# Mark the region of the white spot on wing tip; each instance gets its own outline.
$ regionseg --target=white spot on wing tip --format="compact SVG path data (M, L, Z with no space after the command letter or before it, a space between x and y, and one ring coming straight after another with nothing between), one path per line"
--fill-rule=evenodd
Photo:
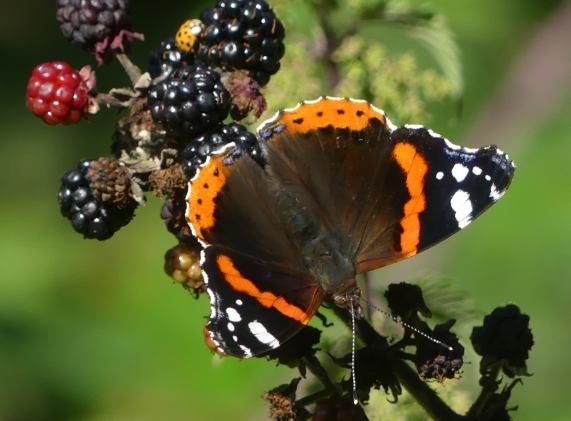
M466 177L469 172L469 169L465 166L459 163L458 163L453 166L452 171L452 175L459 183L463 181Z
M455 217L458 223L458 227L461 229L468 225L471 222L473 209L469 194L462 190L458 190L451 198L450 204L455 213Z
M438 180L442 180L444 177L444 172L440 171L438 173L437 171L435 178Z
M473 174L477 176L481 175L482 173L482 169L479 167L478 166L474 166L472 169Z
M492 183L490 190L490 192L489 197L494 201L498 201L505 193L505 191L499 191L494 183L493 185Z

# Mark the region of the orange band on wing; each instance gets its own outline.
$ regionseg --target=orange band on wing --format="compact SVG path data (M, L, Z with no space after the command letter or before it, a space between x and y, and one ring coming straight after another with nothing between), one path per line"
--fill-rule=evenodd
M386 117L379 111L375 109L369 104L365 102L343 99L323 98L317 101L304 103L295 109L281 112L277 121L286 125L288 130L292 132L299 132L304 133L326 127L331 126L338 129L348 129L354 131L361 131L368 127L370 123L369 118L375 118L386 124Z
M237 291L245 293L259 302L263 306L268 308L272 307L284 315L298 321L303 324L307 324L312 314L309 314L298 307L289 303L284 299L270 292L262 292L249 280L242 275L235 266L231 259L227 256L223 255L217 255L216 260L217 264L221 272L225 274L225 280Z
M208 164L200 168L197 176L191 183L189 187L190 191L187 201L186 219L192 226L196 234L200 239L204 240L204 231L212 228L215 224L215 205L214 201L226 183L225 166L223 162L224 156L212 156Z
M421 154L417 151L416 147L409 143L398 143L393 151L393 156L406 175L406 184L410 197L404 206L404 214L400 222L402 228L402 232L400 238L400 244L402 252L408 256L416 254L420 241L420 221L419 214L425 210L426 206L426 198L424 192L424 181L428 168L427 162Z

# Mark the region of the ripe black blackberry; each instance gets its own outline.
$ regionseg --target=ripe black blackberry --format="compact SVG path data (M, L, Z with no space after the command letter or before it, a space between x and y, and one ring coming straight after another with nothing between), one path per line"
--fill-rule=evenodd
M110 200L103 201L99 192L92 188L89 177L90 168L94 160L82 160L75 169L68 171L61 179L61 185L58 195L58 200L62 215L70 220L74 229L88 238L102 240L108 239L118 230L129 222L132 218L137 204L133 199L124 200L119 204Z
M129 7L129 0L58 0L56 18L61 23L60 27L64 36L74 44L96 54L99 61L108 60L111 49L118 49L123 50L128 47L126 41L133 39L142 39L142 35L134 33L129 31L130 23L128 11Z
M177 46L174 37L170 37L162 42L161 43L159 49L153 53L149 61L148 71L153 79L163 75L166 77L174 71L184 66L193 64L194 60L193 55L182 52Z
M169 136L181 138L193 135L205 131L223 121L228 115L231 103L230 95L223 85L217 72L203 65L184 66L171 73L166 79L151 86L148 93L149 105L152 117L155 122L161 124Z
M232 156L236 158L245 153L249 155L259 163L263 165L262 151L257 137L243 126L237 123L232 124L220 125L214 129L193 138L183 151L181 155L181 163L188 177L192 178L195 174L199 166L205 162L208 156L221 147L233 141L236 146Z
M262 0L238 0L236 1L219 1L215 8L206 9L201 15L201 19L206 28L199 40L199 44L197 52L197 60L208 64L214 67L218 66L226 70L239 69L248 70L253 78L262 86L268 83L271 76L280 69L280 60L283 56L285 51L283 40L285 36L285 28L266 1Z

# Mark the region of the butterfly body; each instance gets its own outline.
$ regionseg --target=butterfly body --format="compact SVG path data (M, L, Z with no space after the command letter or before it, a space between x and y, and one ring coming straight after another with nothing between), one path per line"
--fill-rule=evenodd
M233 160L231 148L218 151L200 169L189 185L187 219L194 234L203 244L202 267L211 301L211 314L205 331L209 345L219 353L243 357L258 355L278 347L306 325L323 300L329 297L340 303L345 295L357 295L356 275L409 257L433 245L468 225L472 220L503 195L513 176L514 166L507 156L494 147L471 149L459 147L427 129L417 126L394 127L382 111L363 101L332 98L321 98L279 113L257 129L265 161L263 165L246 156Z

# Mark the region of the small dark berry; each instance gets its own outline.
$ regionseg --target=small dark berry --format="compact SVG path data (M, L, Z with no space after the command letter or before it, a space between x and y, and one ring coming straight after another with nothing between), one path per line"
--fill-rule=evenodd
M190 179L194 176L198 168L214 151L227 144L233 142L236 146L234 153L234 157L239 157L242 153L246 153L262 165L264 164L261 148L257 137L243 126L236 123L225 125L220 125L191 139L181 154L180 159L182 166Z
M58 0L56 18L61 23L60 28L64 36L75 45L95 54L99 62L110 60L113 49L123 52L129 48L129 41L135 39L143 40L142 34L131 32L128 12L129 6L129 0Z
M152 85L149 90L149 103L152 119L164 127L168 135L182 139L210 129L225 119L228 115L231 103L230 95L223 85L217 72L202 65L195 65L183 67L172 73L164 80Z
M219 1L215 8L206 10L201 16L202 21L205 25L205 29L198 41L197 54L197 61L211 65L221 67L225 70L247 70L256 81L262 86L268 82L271 76L280 69L280 61L285 51L283 40L285 36L285 29L266 1L262 0L243 0L238 2Z
M115 194L109 194L109 185L105 185L102 180L106 178L101 175L102 167L101 161L108 158L103 158L99 160L84 160L74 169L66 173L62 178L58 198L62 215L70 221L74 229L86 238L94 238L100 240L108 239L118 230L132 219L137 203L130 197L121 197L128 191L119 185L119 178L111 174L106 179L115 182ZM118 194L122 199L119 204L110 199L116 199ZM91 186L102 187L101 191ZM104 196L109 200L103 200Z
M187 65L193 64L194 59L192 54L188 54L178 49L174 37L172 37L162 42L158 50L154 52L150 59L148 69L149 73L153 79L162 76L167 76L175 70Z
M489 315L484 318L483 326L474 327L471 336L471 340L475 351L483 357L480 366L481 373L485 373L495 366L499 366L508 377L527 374L526 362L529 357L529 352L534 344L533 337L529 324L529 316L523 314L517 306L512 304L504 307L498 307Z

